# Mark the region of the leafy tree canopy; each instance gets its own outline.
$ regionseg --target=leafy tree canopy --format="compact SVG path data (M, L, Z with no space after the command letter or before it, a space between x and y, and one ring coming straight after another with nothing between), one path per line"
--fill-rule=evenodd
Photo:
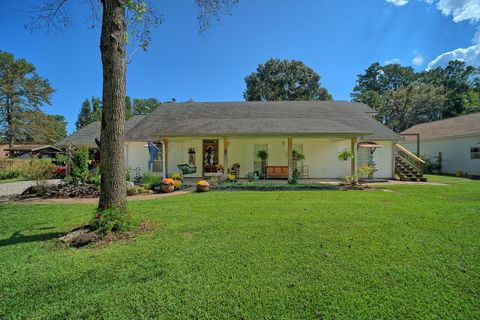
M4 135L10 146L15 142L15 137L20 136L19 131L26 111L39 111L41 106L45 104L50 104L51 100L51 96L54 91L48 80L41 77L37 74L34 65L28 62L24 59L15 59L13 54L6 52L0 51L0 124L5 130Z
M477 68L465 65L465 62L453 60L444 68L439 67L421 72L415 72L413 68L394 64L382 66L378 63L374 63L367 68L363 74L358 75L357 83L351 94L353 101L365 103L374 109L379 111L378 119L388 126L395 130L403 130L414 124L437 120L480 110L480 81ZM425 107L418 103L414 103L415 99L423 99L429 107ZM407 98L406 94L414 94ZM416 117L408 117L407 113ZM400 100L404 102L402 108Z
M91 97L91 99L86 98L83 102L77 118L76 125L77 130L82 128L93 122L101 120L102 110L102 102L100 98L96 97ZM128 121L128 119L135 115L149 114L151 112L157 107L162 104L158 99L154 98L148 98L144 99L140 98L132 98L126 95L125 102L125 117Z
M288 101L311 100L332 100L332 97L325 88L321 87L320 82L320 76L312 69L306 66L303 62L294 60L290 61L286 60L270 59L264 64L260 64L255 72L245 77L246 87L244 94L244 98L248 101L275 101L284 100Z

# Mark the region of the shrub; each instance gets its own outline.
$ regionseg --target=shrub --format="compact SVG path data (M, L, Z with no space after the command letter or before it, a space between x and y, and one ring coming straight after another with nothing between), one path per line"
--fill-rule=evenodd
M141 187L145 189L150 190L154 187L152 185L147 183L142 183L144 184L140 184L140 188Z
M171 179L176 180L181 180L181 174L176 172L176 173L171 174L170 177Z
M132 217L130 213L123 210L117 209L110 209L102 211L96 213L91 223L91 227L96 231L105 234L112 232L119 232L128 231L134 228L137 224Z
M32 159L30 162L30 167L26 175L29 180L35 181L35 185L36 193L41 195L47 192L48 185L46 180L52 178L54 173L55 167L50 161L36 159Z
M89 176L88 166L89 164L89 151L87 146L82 146L74 151L71 161L71 165L70 176L72 176L64 180L69 183L76 184L86 182Z
M4 170L0 170L0 180L11 179L12 179L16 178L20 176L20 172L18 171Z
M98 187L100 186L101 178L100 169L99 167L95 167L93 170L88 173L87 178L85 182L89 184L92 184Z
M152 186L153 186L161 184L162 178L161 176L158 176L150 172L145 172L141 177L139 182L141 183L139 184L148 184Z
M0 162L0 180L6 179L10 179L20 177L24 177L28 173L30 166L30 160L16 159L2 159Z

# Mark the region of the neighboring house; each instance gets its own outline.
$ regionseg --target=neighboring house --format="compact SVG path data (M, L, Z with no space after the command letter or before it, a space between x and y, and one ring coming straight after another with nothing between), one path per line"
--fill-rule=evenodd
M0 159L8 158L9 156L9 152L4 149L6 149L10 146L7 144L3 144L1 145L0 146Z
M462 174L480 176L480 113L473 113L465 115L447 119L416 125L402 132L401 134L407 134L406 141L401 144L411 151L416 153L417 145L415 134L419 134L419 153L431 161L436 162L440 154L442 173L455 174L461 170Z
M5 156L10 157L24 159L32 159L33 157L40 158L54 158L56 154L62 152L60 149L50 145L28 144L23 145L14 145L11 147L7 147L2 150L2 153L6 152Z
M163 104L126 132L126 147L125 154L127 167L144 171L148 171L149 154L146 141L150 138L159 148L158 156L153 162L152 170L165 176L180 170L176 167L181 164L189 164L196 172L185 176L196 177L217 175L222 168L231 168L233 164L240 164L240 177L245 177L248 173L260 170L261 161L255 154L260 150L266 150L268 154L267 166L282 167L280 172L287 172L290 177L292 172L291 150L296 150L304 154L306 158L299 164L301 173L308 171L309 178L336 178L351 175L360 164L368 162L370 152L376 167L375 178L393 178L395 171L395 144L403 138L378 122L373 117L375 112L362 103L315 101L282 101L280 102L227 102ZM355 159L345 161L339 160L338 155L344 151L350 151L356 154Z

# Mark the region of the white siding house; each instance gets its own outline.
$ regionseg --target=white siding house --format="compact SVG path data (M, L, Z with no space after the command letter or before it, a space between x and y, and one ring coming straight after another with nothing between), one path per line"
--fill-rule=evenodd
M437 161L440 154L441 162L441 173L456 174L460 172L466 175L480 176L480 113L473 113L457 117L418 125L402 132L402 134L419 134L420 145L419 143L420 155L424 156L431 161ZM417 143L413 136L408 136L406 141L401 144L412 152L416 152L417 148Z
M305 159L298 164L299 171L308 173L309 178L338 178L352 174L352 169L367 161L366 157L362 157L362 150L357 143L370 140L379 146L374 153L373 159L378 170L374 176L378 178L394 178L394 145L401 137L379 123L371 116L375 113L364 104L344 102L294 101L287 102L190 103L181 103L162 105L126 133L126 155L127 167L148 172L149 153L146 143L147 138L152 140L159 149L156 171L163 175L179 172L178 165L187 164L196 168L196 172L184 176L189 177L202 177L216 174L216 169L212 171L206 160L208 147L214 150L215 163L225 168L231 168L234 163L240 165L240 177L244 177L251 172L258 171L260 162L256 155L256 150L268 150L267 165L275 167L289 167L289 147L304 154ZM338 154L346 150L360 153L358 159L343 161L338 159Z

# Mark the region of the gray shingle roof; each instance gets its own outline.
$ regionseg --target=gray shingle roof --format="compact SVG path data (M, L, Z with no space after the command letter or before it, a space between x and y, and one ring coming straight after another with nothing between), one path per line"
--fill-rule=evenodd
M420 134L420 140L425 140L449 137L480 134L480 112L478 112L441 120L416 125L402 132L406 134ZM414 137L407 137L407 141L414 141Z
M95 142L95 138L100 138L101 121L96 121L76 131L67 137L61 140L54 145L57 147L63 147L70 143L73 145L85 145L91 148L98 148ZM136 115L131 118L126 122L125 127L125 131L127 132L147 116L143 115Z
M374 134L368 139L385 140L403 140L401 137L372 118L373 110L364 104L339 101L288 101L254 102L248 101L244 102L227 102L183 103L162 104L125 134L127 141L144 141L147 137L154 139L171 136L203 136L226 135L247 135L324 134Z

